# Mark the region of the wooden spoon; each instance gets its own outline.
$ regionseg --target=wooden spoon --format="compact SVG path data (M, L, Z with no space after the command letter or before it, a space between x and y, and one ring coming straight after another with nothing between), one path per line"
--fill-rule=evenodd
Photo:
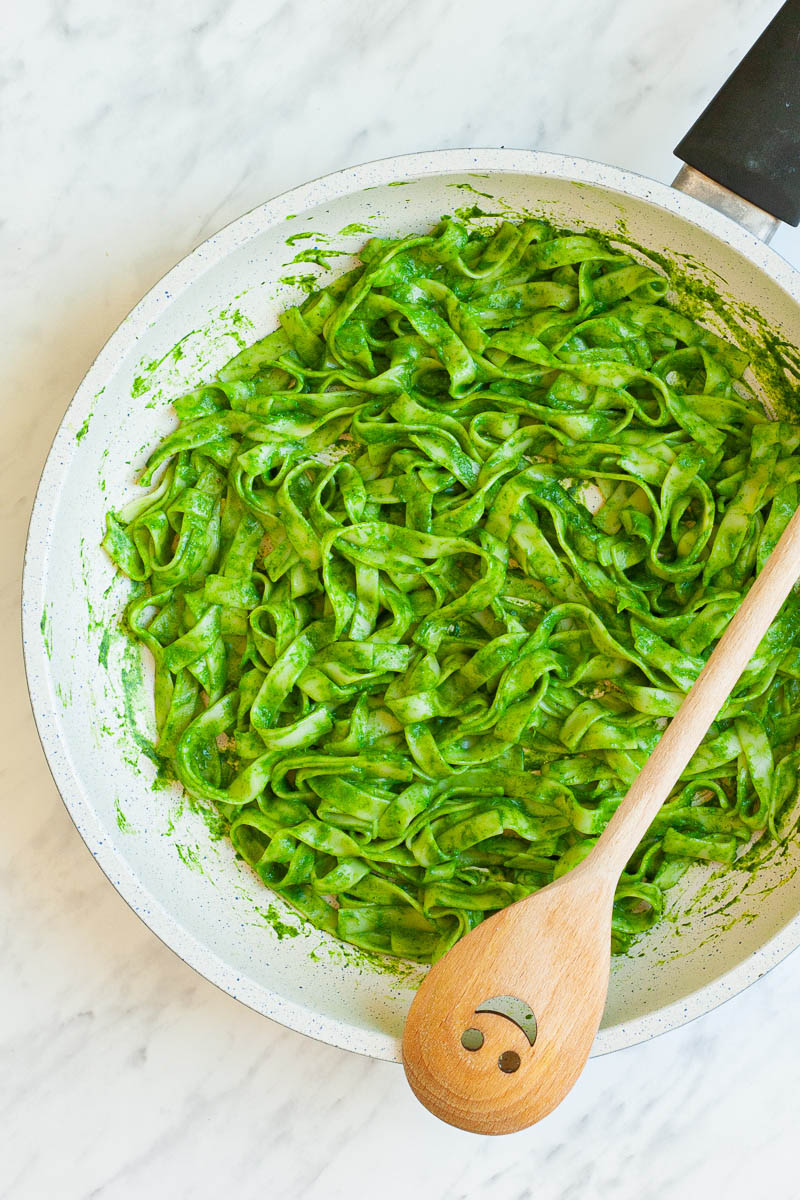
M669 795L752 656L800 574L800 513L798 509L673 720L588 857L578 866L537 893L493 915L462 939L431 969L412 1004L403 1033L403 1061L409 1084L420 1101L434 1114L454 1126L477 1133L498 1134L521 1130L550 1113L574 1085L586 1062L601 1019L608 990L612 904L618 878L660 808Z

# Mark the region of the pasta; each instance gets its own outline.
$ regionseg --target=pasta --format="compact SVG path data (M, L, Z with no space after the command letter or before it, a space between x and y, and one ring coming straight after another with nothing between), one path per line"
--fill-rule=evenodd
M126 609L127 629L154 655L158 752L190 795L220 813L238 855L315 925L361 948L431 962L487 915L549 883L587 855L690 686L798 504L800 425L768 420L743 378L746 355L666 303L667 279L601 240L529 220L472 230L446 218L427 235L366 242L359 266L280 315L280 328L235 357L214 380L175 401L180 424L152 453L140 482L151 490L108 521L104 546L121 571L141 585ZM662 917L665 893L695 861L732 862L755 834L776 839L797 792L800 677L800 605L795 594L785 606L620 880L614 906L612 949L619 951Z

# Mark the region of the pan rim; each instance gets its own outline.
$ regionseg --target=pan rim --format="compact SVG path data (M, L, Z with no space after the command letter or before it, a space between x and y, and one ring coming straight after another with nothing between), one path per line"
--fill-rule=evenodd
M558 179L591 185L648 203L691 222L739 252L800 304L800 274L780 255L729 218L667 185L625 169L571 156L506 148L471 148L428 151L384 158L334 172L279 194L230 222L195 248L164 275L126 315L95 358L63 416L42 469L30 518L24 556L22 595L22 636L28 691L39 738L55 785L80 836L115 889L155 935L198 973L250 1007L288 1027L329 1044L380 1059L400 1061L398 1038L379 1031L370 1031L291 1002L266 987L241 977L214 951L187 931L140 881L107 837L72 762L69 747L61 733L38 622L47 596L48 541L61 487L75 449L72 429L81 425L112 366L130 352L152 322L205 271L287 216L370 187L431 176L482 171ZM706 1013L749 986L800 944L800 912L749 957L686 997L628 1023L601 1030L591 1053L598 1055L641 1042Z

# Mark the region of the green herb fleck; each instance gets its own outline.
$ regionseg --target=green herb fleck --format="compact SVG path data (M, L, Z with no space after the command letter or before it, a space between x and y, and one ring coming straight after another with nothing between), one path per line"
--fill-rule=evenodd
M40 627L45 651L49 660L52 656L52 637L48 614L46 604L41 614Z
M175 848L181 860L189 869L197 872L203 874L203 869L198 852L198 846L192 847L185 844L175 843Z
M137 832L130 823L122 810L119 798L115 798L115 812L117 825L121 832L128 834L134 834Z
M369 235L372 231L371 227L367 225L359 223L351 223L342 228L339 232L339 236Z
M318 286L318 276L310 273L295 275L288 275L280 278L279 282L288 286L294 286L309 294L316 290Z

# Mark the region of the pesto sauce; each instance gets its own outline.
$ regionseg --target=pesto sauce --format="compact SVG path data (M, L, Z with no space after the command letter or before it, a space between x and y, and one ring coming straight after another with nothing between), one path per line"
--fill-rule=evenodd
M797 413L797 396L785 372L798 370L798 353L773 331L768 330L752 309L721 293L719 285L725 282L701 278L703 266L685 259L681 263L666 254L657 254L640 246L625 236L624 230L612 235L602 235L590 230L588 236L595 236L599 247L614 247L621 242L669 275L677 307L681 312L705 321L712 310L729 331L732 340L745 349L750 357L754 374L779 413L790 417ZM649 918L640 920L634 910L629 909L623 897L615 907L615 926L619 949L624 949L639 930L651 923ZM538 551L529 551L529 561L535 564L547 587L564 587L562 576L552 563ZM315 246L295 256L291 262L311 262L323 268L329 267L328 258L346 254L344 250ZM454 454L448 459L434 458L438 469L445 465L462 485L469 476L469 467ZM340 947L338 953L373 963L380 962L382 969L388 969L387 960L381 957L376 959L374 950L358 946L354 949ZM388 912L377 912L373 918L372 935L377 942L389 936ZM459 368L453 356L458 352L451 342L438 345L440 357L451 373ZM488 213L474 205L458 210L458 218L467 223L497 215ZM231 832L232 822L224 815L215 813L210 821L216 837L226 836ZM302 310L307 326L315 307L327 293L322 291L311 293ZM315 281L312 275L284 277L281 282L298 286L310 292ZM292 544L296 538L305 538L300 518L285 517ZM465 183L450 185L493 200L510 213L511 207L504 202ZM278 927L271 921L278 937L297 935L297 929L290 935L271 906L266 912L275 918ZM786 631L774 642L775 653L793 645L793 639ZM123 668L123 681L127 696L129 689L141 686L141 678L129 673L127 677ZM299 234L287 239L287 245L313 237L321 241L321 235L311 232ZM189 801L193 811L201 812L204 820L209 820L209 809L194 799ZM640 902L651 903L652 895L640 887L631 894ZM158 763L159 755L148 739L139 747ZM367 227L347 226L340 232L344 235L367 231ZM295 349L300 358L314 351L298 342ZM482 229L478 235L485 244L491 244L493 234ZM305 660L297 657L299 652L296 648L291 655L302 670ZM451 636L459 636L460 624L456 622L451 624ZM390 967L405 976L408 964ZM392 532L386 544L390 549L395 543L398 536ZM721 914L727 910L727 903L709 912ZM700 845L698 852L701 858L708 857L708 852ZM209 762L205 749L197 762ZM319 336L321 323L318 327L310 326L312 333ZM572 235L567 231L555 231L567 239ZM253 347L240 358L252 358ZM306 915L302 925L314 928ZM372 545L379 547L380 539L375 535ZM594 699L600 701L605 693L595 694ZM741 919L752 919L752 914L744 913ZM331 289L330 295L335 299L340 295ZM155 369L163 359L146 369ZM189 866L194 861L189 854ZM106 644L105 653L106 662L108 649ZM130 715L126 703L126 716Z

